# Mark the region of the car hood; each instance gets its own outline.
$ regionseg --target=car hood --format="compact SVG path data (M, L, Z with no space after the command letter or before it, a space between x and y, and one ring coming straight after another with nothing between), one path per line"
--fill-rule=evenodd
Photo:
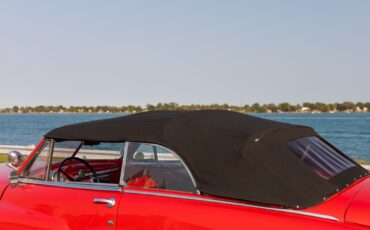
M364 186L358 192L352 200L349 205L346 212L345 221L347 222L368 226L370 226L370 179L366 180Z
M6 164L2 163L0 165L0 198L1 198L3 193L5 189L9 184L9 175L11 170Z

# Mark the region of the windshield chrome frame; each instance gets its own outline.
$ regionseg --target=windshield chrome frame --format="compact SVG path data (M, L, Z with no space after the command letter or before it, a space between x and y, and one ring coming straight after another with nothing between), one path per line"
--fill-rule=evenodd
M38 157L40 153L45 147L48 143L50 145L46 168L46 172L47 174L50 166L49 165L50 162L53 143L53 139L45 139L41 146L37 149L36 150L35 154L30 157L32 158L27 161L25 166L19 174L18 178L25 178L24 175L25 172L30 169L30 168L34 162L34 160ZM48 178L48 173L47 175L46 173L45 178L42 179L45 180ZM31 179L30 177L29 179Z
M70 188L74 188L94 190L117 191L122 191L120 184L99 183L83 182L75 182L53 181L49 181L50 171L52 163L52 158L54 151L55 143L55 139L45 139L44 143L37 149L35 153L25 166L22 171L16 179L12 179L11 184L20 183L25 183L43 185L59 187ZM24 172L27 171L34 161L34 159L38 157L39 153L47 144L49 142L50 146L47 162L47 173L43 179L27 178L23 176ZM122 142L123 145L127 142ZM64 141L69 141L68 139ZM126 149L126 144L125 147Z

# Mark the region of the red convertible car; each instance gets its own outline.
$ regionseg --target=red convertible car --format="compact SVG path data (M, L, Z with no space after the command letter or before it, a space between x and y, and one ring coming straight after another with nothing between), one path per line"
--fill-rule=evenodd
M314 130L308 127L281 123L234 112L233 111L155 111L109 119L82 123L61 127L47 133L32 153L25 159L17 152L11 152L8 157L12 172L2 167L0 177L0 230L41 229L115 229L119 230L136 229L303 229L370 229L370 179L367 171L317 134Z

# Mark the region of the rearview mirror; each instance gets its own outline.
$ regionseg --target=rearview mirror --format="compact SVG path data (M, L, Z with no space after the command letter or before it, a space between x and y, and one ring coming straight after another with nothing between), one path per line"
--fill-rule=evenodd
M15 170L19 170L18 169L22 164L24 160L24 158L22 154L20 152L16 151L12 151L8 153L8 167L9 167Z

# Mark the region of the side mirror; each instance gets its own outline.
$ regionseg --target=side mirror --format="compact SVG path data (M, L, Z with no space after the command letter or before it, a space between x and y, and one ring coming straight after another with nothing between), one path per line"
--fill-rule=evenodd
M22 164L24 162L24 158L22 154L20 152L16 151L12 151L8 153L8 162L7 166L15 170L19 170L18 169Z

